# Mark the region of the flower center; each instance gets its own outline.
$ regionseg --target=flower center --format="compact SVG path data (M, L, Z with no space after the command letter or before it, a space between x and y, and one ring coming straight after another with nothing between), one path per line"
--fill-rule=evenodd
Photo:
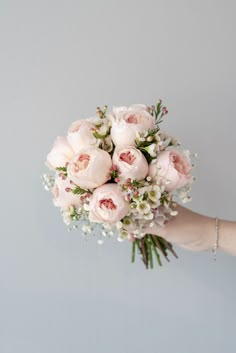
M139 207L140 207L141 210L144 210L146 208L146 204L144 203L140 203Z
M104 199L100 200L99 205L99 207L103 209L105 208L111 210L115 210L117 208L115 204L114 204L112 199L108 198L110 199Z
M175 154L171 154L171 160L173 163L176 170L181 174L187 174L189 171L188 165L187 164L182 158Z
M130 165L132 165L136 158L129 150L128 152L124 152L120 154L120 160Z
M130 123L135 124L139 124L143 122L143 116L140 114L131 114L126 118L126 122L132 124Z
M155 198L156 194L157 193L153 190L151 190L149 194L151 196L149 197Z
M83 154L79 155L79 156L77 160L78 161L74 163L74 171L76 172L86 169L88 165L90 160L90 156L87 154Z

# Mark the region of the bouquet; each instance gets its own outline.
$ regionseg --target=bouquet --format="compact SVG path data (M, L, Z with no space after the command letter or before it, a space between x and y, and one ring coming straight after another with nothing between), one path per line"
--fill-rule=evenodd
M88 237L94 230L96 226L100 227L100 237L97 243L102 244L105 238L116 235L119 241L129 240L132 246L131 259L134 263L136 254L139 254L146 268L153 268L154 256L160 266L162 262L161 255L168 261L168 252L177 257L172 244L156 234L150 234L150 228L163 226L173 217L177 215L176 206L176 197L184 203L190 200L189 192L193 181L190 151L181 149L179 141L161 129L160 125L168 113L160 99L156 105L146 106L141 104L115 107L109 113L106 106L102 109L98 107L95 117L75 121L70 127L66 137L58 137L47 157L46 164L53 171L53 175L43 174L43 182L46 189L52 192L54 205L60 208L64 222L69 226L69 231L73 228L79 228L84 237Z

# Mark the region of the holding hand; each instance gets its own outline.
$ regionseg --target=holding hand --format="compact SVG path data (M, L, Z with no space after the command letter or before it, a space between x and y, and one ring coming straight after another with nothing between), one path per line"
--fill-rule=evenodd
M148 228L147 232L151 234L157 234L164 238L168 241L187 249L194 251L210 250L213 249L216 239L216 235L215 218L210 217L197 213L177 204L176 209L178 211L178 215L174 217L163 227L156 227ZM236 255L236 222L221 220L219 222L219 240L218 247L224 251Z

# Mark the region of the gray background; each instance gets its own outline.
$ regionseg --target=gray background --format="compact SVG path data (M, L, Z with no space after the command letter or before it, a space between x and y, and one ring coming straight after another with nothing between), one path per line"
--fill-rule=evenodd
M184 146L198 153L197 181L192 192L193 201L190 207L197 211L213 216L235 219L236 174L235 157L235 61L235 1L171 1L165 0L127 1L33 1L1 0L0 22L1 34L0 78L1 154L1 222L0 251L0 353L91 353L95 352L114 353L169 352L187 353L204 352L235 352L235 258L221 253L214 264L211 252L195 253L177 249L180 259L148 273L139 261L134 265L130 264L130 244L112 240L99 247L94 238L85 244L78 232L68 233L57 210L52 205L50 195L43 191L39 176L46 171L44 160L56 136L65 134L70 123L77 119L93 115L97 105L144 103L151 104L161 97L171 112L163 127L181 139Z

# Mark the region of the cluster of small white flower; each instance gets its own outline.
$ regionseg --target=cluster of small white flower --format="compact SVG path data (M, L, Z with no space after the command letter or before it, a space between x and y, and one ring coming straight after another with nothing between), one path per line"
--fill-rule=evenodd
M175 212L173 208L174 204L171 193L166 192L163 184L152 183L152 179L148 176L144 182L140 182L129 180L124 184L122 186L124 197L130 204L130 209L126 217L121 220L122 225L119 229L120 239L126 239L133 240L133 238L138 238L140 239L145 236L147 228L155 226L154 224L162 226L170 217L175 215Z

